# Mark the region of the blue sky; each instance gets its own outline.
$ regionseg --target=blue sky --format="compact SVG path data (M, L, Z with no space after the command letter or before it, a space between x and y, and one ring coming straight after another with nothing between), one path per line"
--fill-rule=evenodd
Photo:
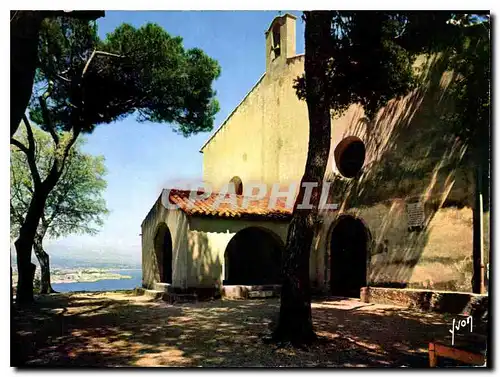
M96 236L74 236L47 242L47 250L71 249L80 254L99 250L139 260L141 251L140 224L163 188L169 185L169 181L186 180L202 180L202 154L198 151L211 133L203 133L186 138L174 133L168 124L137 123L132 116L122 121L109 125L98 126L94 133L86 137L85 151L95 155L104 155L106 160L108 186L104 196L111 214L107 218L101 232ZM182 36L186 48L199 47L219 62L222 70L221 75L214 85L221 108L215 119L214 131L241 100L265 71L265 39L264 34L273 18L278 15L277 11L246 12L242 11L180 11L176 12L166 11L107 11L105 17L98 21L99 33L102 38L122 23L126 22L138 27L148 22L159 23L169 34ZM303 38L304 24L300 18L300 12L289 12L297 15L297 53L304 53L304 42Z

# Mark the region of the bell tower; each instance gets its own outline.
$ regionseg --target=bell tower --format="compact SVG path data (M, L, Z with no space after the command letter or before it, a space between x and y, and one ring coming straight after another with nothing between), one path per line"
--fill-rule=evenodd
M287 13L283 15L275 17L265 34L266 38L266 72L270 72L275 66L285 64L288 58L295 56L296 52L296 16Z

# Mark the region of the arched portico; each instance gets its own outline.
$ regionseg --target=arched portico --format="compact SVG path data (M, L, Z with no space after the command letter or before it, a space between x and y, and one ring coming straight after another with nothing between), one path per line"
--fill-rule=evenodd
M270 230L260 227L248 227L241 230L234 235L226 247L224 258L225 285L248 285L281 284L281 261L284 245L279 236Z

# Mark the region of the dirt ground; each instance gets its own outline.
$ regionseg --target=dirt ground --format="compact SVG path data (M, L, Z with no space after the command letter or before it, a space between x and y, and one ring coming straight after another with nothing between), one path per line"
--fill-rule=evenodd
M38 299L34 307L28 310L12 310L12 364L20 366L96 366L241 367L366 367L428 367L427 345L430 340L439 339L449 342L452 317L439 314L424 313L387 305L363 304L359 300L333 298L312 302L314 326L322 341L306 350L299 350L288 347L281 348L262 342L262 336L269 334L269 326L279 311L279 299L251 300L221 300L173 305L160 301L151 301L147 296L136 296L131 292L55 294Z

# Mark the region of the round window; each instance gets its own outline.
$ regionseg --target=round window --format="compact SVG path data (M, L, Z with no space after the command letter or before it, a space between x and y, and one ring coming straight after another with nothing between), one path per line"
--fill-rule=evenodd
M345 178L353 178L359 173L364 163L366 151L364 143L358 137L350 136L341 141L336 148L334 152L335 162L338 170Z

